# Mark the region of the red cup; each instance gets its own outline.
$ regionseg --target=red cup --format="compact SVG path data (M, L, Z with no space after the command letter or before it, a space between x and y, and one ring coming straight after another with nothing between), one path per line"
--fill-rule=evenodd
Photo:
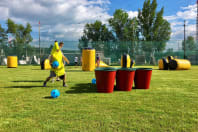
M97 90L98 92L105 93L112 93L114 88L114 85L116 73L116 69L114 68L99 68L95 69L96 82Z
M122 68L118 70L116 74L116 90L125 91L131 91L133 84L135 73L135 69L129 68Z
M134 78L135 84L135 88L138 89L149 89L150 85L151 78L152 74L152 68L137 68L135 74L135 80Z

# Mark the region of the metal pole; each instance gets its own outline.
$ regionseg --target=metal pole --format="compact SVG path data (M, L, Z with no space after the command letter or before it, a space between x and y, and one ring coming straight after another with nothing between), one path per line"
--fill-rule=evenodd
M186 42L185 37L186 39L185 34L186 30L185 32L186 23L185 25L186 21L184 19L184 59L186 59L186 52L185 54L186 50L186 44L185 44Z
M41 62L41 53L40 40L40 20L39 22L39 50L40 60L40 64Z
M26 34L25 37L25 61L27 61L27 46L28 44L26 40Z
M197 12L196 25L196 46L198 43L198 0L197 0L196 5L197 3Z
M198 0L197 1L196 5L197 3L197 12L196 25L196 43L198 40Z

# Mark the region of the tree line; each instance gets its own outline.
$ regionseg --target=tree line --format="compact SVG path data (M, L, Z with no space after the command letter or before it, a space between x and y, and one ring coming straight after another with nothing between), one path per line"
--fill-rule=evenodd
M123 53L128 53L132 55L139 54L143 52L148 53L156 52L160 52L164 50L167 42L170 39L171 31L170 23L165 19L163 17L164 10L163 6L158 12L157 9L157 0L149 1L151 0L145 0L144 5L143 3L143 8L138 10L138 17L130 18L127 12L122 9L118 9L114 11L113 17L108 20L108 26L102 23L101 21L97 20L93 23L87 23L84 28L83 34L79 40L79 50L90 45L98 50L102 50L107 55L113 52L118 56Z
M0 45L1 47L4 51L6 55L15 55L19 57L20 58L23 56L27 55L31 55L33 53L34 49L35 48L31 46L30 43L33 39L31 35L32 30L32 26L28 22L25 27L21 24L16 24L13 20L9 19L8 18L6 22L7 28L8 29L4 29L0 23ZM8 38L8 36L11 36L11 38Z

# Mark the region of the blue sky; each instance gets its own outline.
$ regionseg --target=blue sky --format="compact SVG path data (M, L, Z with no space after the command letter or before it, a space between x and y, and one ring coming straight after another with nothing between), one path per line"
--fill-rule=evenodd
M171 15L175 14L179 11L181 7L185 7L189 5L192 5L196 3L196 0L157 0L158 5L158 9L164 6L165 10L164 15ZM127 10L131 10L135 11L139 9L137 8L142 8L142 6L144 2L144 0L111 0L111 3L109 7L110 7L109 13L112 14L113 14L114 10L120 8Z
M112 16L115 10L121 8L127 12L128 12L130 17L134 17L138 15L137 14L138 8L142 8L144 0L22 0L9 0L11 1L4 0L0 0L0 13L1 11L0 19L0 23L3 27L7 26L5 24L6 19L9 18L13 19L17 23L23 24L25 25L28 21L32 26L33 31L32 33L35 42L38 41L38 21L41 20L41 40L46 41L58 40L73 41L77 41L82 34L83 28L86 22L87 23L93 22L98 19L107 24L107 20ZM171 24L172 32L171 36L171 40L183 40L183 24L184 18L187 22L187 35L191 35L195 36L195 32L196 14L196 0L157 0L158 6L158 10L162 7L164 7L164 16Z

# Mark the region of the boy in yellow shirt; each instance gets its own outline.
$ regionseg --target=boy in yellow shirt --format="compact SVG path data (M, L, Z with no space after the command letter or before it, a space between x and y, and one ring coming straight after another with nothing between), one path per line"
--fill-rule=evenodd
M62 42L59 43L59 45L57 41L55 41L54 46L51 52L50 64L51 64L55 61L58 61L59 65L57 68L53 68L53 67L51 68L49 77L46 77L48 78L44 81L43 86L46 87L47 82L54 77L58 76L59 78L63 80L63 87L67 87L66 82L65 68L64 67L63 58L69 65L69 60L65 57L61 51L62 46L63 48L64 43Z

